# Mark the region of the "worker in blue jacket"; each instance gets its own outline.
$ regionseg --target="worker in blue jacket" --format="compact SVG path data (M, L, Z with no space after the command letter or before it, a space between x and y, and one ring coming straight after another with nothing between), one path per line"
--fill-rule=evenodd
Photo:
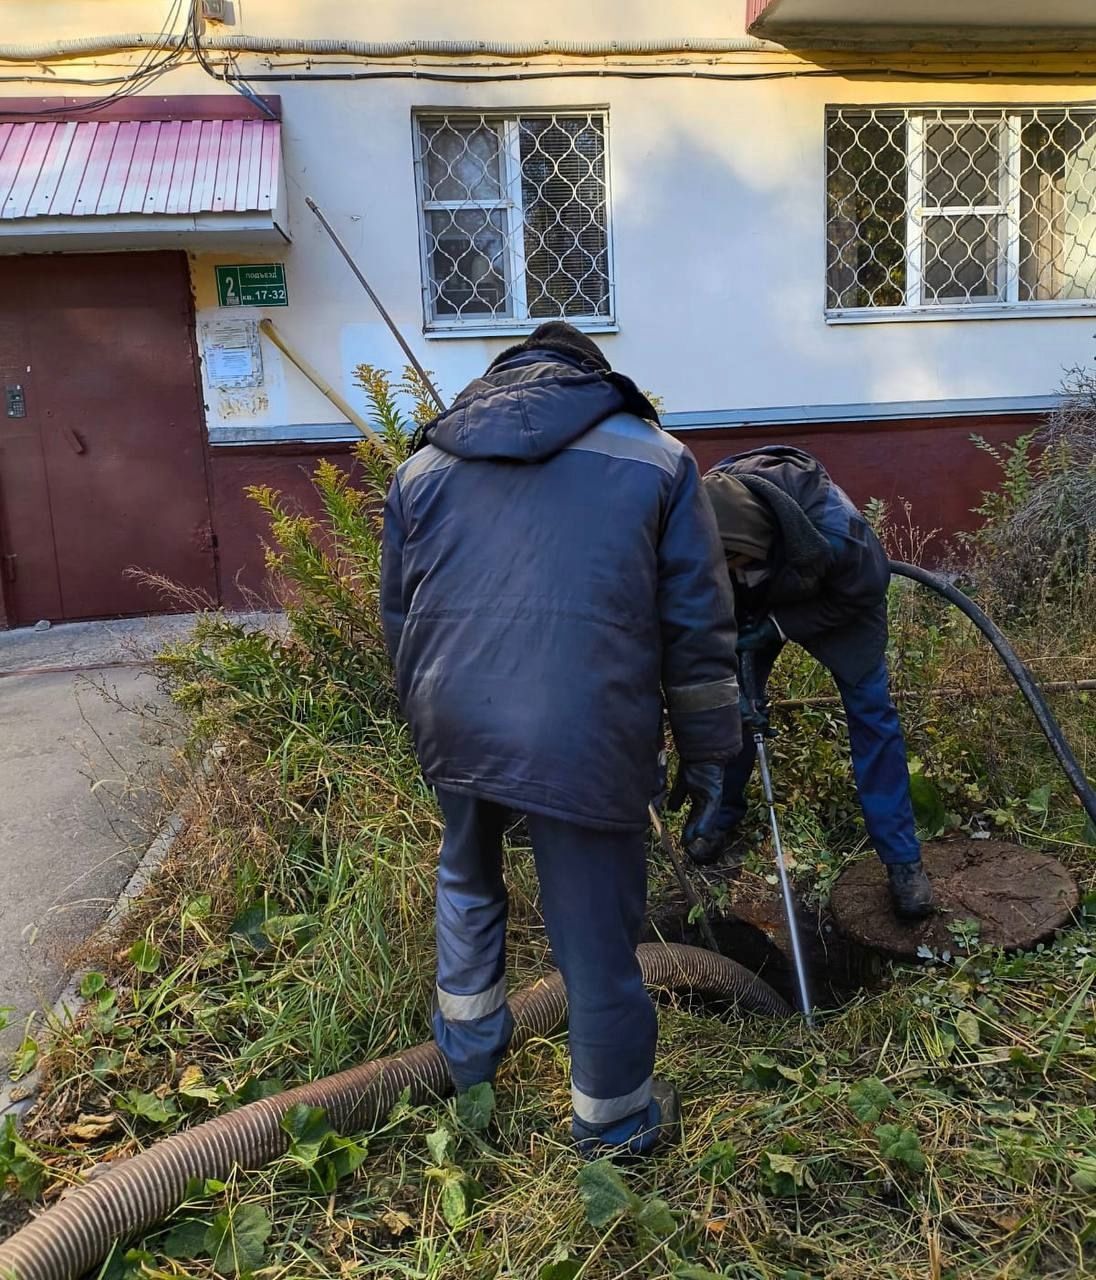
M657 427L657 413L629 379L614 372L595 343L567 324L553 321L501 355L425 431L426 444L399 468L385 505L381 611L400 696L425 777L436 788L445 823L437 883L437 974L435 1036L458 1090L492 1080L513 1032L505 976L506 889L502 869L503 834L511 811L527 816L549 941L568 994L574 1135L584 1153L645 1152L677 1123L677 1094L653 1075L658 1022L635 956L645 909L647 809L654 794L665 700L691 801L688 837L703 840L717 821L724 766L741 747L732 596L714 520L689 452Z
M727 458L705 475L703 484L714 510L736 598L740 652L751 652L760 692L785 641L799 643L833 673L846 712L854 775L869 836L887 871L892 900L898 915L912 920L925 917L933 910L933 892L922 863L910 793L906 752L898 715L891 697L886 662L889 561L872 528L815 457L796 448L770 445ZM746 811L744 792L755 762L753 734L748 734L743 748L726 770L720 824L723 842L694 838L688 847L696 860L716 860L728 852Z

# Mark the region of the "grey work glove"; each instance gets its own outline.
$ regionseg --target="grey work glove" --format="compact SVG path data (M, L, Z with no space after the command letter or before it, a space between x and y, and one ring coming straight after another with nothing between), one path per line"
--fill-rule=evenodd
M717 763L698 763L682 762L668 800L668 809L676 812L684 806L686 799L690 801L689 816L684 829L684 848L691 860L700 865L710 864L717 857L722 841L722 833L716 828L722 800L724 765Z

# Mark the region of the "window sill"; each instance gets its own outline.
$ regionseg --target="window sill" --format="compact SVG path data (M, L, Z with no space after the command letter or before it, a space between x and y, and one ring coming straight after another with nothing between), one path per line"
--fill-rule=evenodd
M469 339L520 337L526 337L547 320L538 319L526 322L516 321L501 324L476 324L472 323L449 326L427 325L423 330L424 336L429 340ZM612 318L561 318L583 333L619 333L619 324Z
M974 304L912 308L890 308L827 310L824 319L828 325L847 325L893 323L1084 317L1096 315L1096 299L1056 303Z

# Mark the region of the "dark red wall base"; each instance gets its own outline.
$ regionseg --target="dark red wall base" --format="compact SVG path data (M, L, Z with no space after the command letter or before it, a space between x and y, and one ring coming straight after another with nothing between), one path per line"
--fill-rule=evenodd
M969 437L978 433L995 445L1011 441L1040 422L1034 415L1001 416L726 429L692 430L680 434L704 470L731 454L769 443L793 444L817 455L838 482L861 507L871 498L882 498L896 511L902 502L910 502L912 523L925 533L939 529L938 547L958 532L976 527L977 517L971 513L985 490L995 488L1001 477L992 459L974 446ZM244 492L249 485L266 485L281 491L304 513L319 514L319 504L309 478L321 458L349 467L354 465L349 445L268 445L211 449L214 527L218 538L222 597L227 608L249 608L272 595L263 557L270 530L264 513Z
M229 609L254 609L274 599L265 561L266 549L271 542L269 520L265 512L246 492L251 486L267 486L284 494L288 505L303 514L319 517L323 511L311 478L321 460L327 459L348 470L356 466L349 443L325 445L272 445L211 448L210 463L214 531L217 535L222 603Z
M694 453L704 471L724 457L766 444L796 445L818 457L836 481L861 508L872 498L885 500L896 517L902 502L909 502L912 525L925 533L940 532L934 546L940 548L956 534L977 527L979 518L971 510L981 502L983 492L998 487L1002 475L992 458L973 444L971 436L980 435L993 445L1007 444L1041 424L1041 415L1020 414L946 419L930 419L687 432L681 437Z

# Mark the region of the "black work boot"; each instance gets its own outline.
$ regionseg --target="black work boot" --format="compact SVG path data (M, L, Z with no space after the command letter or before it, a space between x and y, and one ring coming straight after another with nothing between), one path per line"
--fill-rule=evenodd
M901 918L907 920L921 920L932 914L935 908L932 886L925 871L921 859L914 862L888 865L887 870L891 897L895 912Z
M640 1131L627 1145L610 1154L612 1158L628 1163L652 1154L659 1148L679 1141L681 1120L680 1096L676 1087L667 1080L656 1077L652 1080L651 1099L658 1109L658 1119L650 1127Z
M656 1077L652 1080L650 1108L642 1126L626 1137L617 1137L612 1130L595 1135L583 1136L576 1135L578 1152L587 1160L605 1158L624 1163L630 1163L645 1157L664 1144L676 1141L680 1133L680 1100L676 1087L668 1081Z
M652 1100L658 1104L660 1115L656 1145L674 1142L679 1135L681 1117L680 1096L676 1087L669 1081L656 1077L652 1082Z
M698 866L707 867L725 863L728 871L739 870L744 860L747 849L746 841L737 825L724 831L718 832L709 837L697 837L687 845L686 851L691 861Z

